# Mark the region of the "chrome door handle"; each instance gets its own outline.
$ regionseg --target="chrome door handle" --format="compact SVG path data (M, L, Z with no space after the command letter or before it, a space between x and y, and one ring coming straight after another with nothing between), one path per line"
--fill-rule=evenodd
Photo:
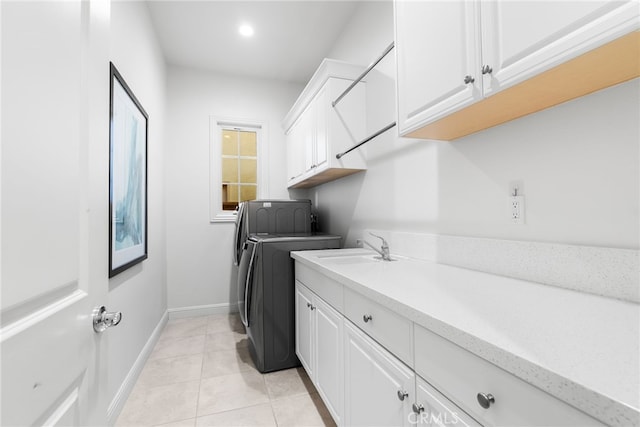
M490 74L493 72L492 67L488 65L484 65L481 70L483 75Z
M467 84L473 83L476 80L470 75L466 75L464 79L464 83Z
M419 414L424 411L424 407L423 404L415 403L412 404L412 409L414 413Z
M363 315L363 320L366 324L367 323L372 320L372 316L368 314L364 314L366 315Z
M122 321L122 316L121 312L107 312L105 306L95 307L92 314L93 328L96 333L100 333L111 327L118 325Z

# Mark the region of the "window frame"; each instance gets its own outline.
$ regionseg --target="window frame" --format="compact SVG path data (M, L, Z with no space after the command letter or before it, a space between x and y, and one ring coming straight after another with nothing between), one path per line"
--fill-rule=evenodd
M222 131L226 129L256 132L257 146L257 198L267 198L268 192L268 178L269 174L268 167L268 128L266 122L260 120L242 119L214 116L210 116L209 124L210 170L209 174L210 222L236 222L237 211L226 211L222 209Z

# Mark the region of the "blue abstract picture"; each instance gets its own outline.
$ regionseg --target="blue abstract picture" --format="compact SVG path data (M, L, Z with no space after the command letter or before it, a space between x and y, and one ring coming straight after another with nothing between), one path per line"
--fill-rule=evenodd
M137 139L138 122L134 118L127 124L130 129L123 129L129 138L128 143L124 147L123 159L123 173L118 176L121 180L118 193L114 194L115 212L114 222L116 226L115 237L115 249L120 250L140 244L142 240L142 222L143 218L142 197L142 180L140 174L142 170L142 155L138 151L139 145Z
M146 234L147 218L147 189L147 138L148 116L113 65L111 64L111 77L110 150L110 263L109 276L112 277L147 258L147 238Z

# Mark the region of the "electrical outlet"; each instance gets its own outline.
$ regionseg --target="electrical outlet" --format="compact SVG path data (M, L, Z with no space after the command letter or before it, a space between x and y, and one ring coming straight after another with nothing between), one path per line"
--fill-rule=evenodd
M525 224L525 211L524 196L510 196L510 204L511 220L513 224Z

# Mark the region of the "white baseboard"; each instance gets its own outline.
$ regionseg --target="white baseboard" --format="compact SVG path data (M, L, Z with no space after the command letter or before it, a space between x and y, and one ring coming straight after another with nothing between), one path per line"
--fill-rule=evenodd
M107 420L109 426L113 426L121 412L147 360L160 336L163 329L169 318L169 313L165 312L137 358L115 396L109 405L107 412Z
M236 312L238 311L236 304L224 303L214 304L196 306L192 306L176 308L168 308L169 319L193 317L216 314L226 314Z

